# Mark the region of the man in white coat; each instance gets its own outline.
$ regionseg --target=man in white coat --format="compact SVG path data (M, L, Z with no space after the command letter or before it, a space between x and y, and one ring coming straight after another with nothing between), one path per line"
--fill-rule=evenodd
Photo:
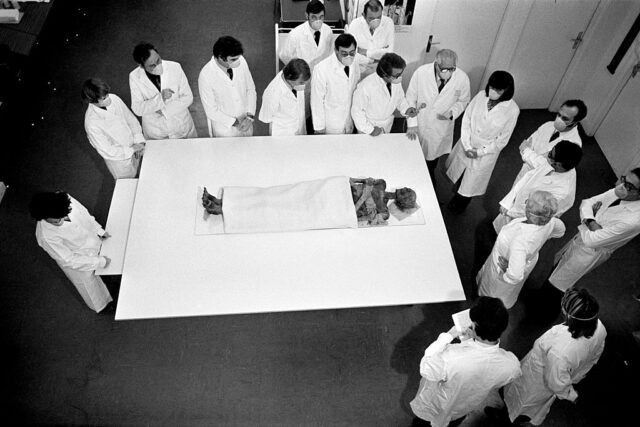
M312 73L311 88L311 107L314 132L318 134L352 134L354 128L351 116L351 108L353 93L359 80L359 66L354 62L357 46L355 38L349 34L341 34L336 39L334 53L316 66Z
M43 248L56 262L78 291L88 307L97 312L102 311L112 299L111 295L100 277L95 275L95 270L100 267L106 267L110 261L107 257L98 255L103 240L110 237L81 204L64 192L37 193L33 198L29 206L32 217L38 221L36 227L36 238L39 246Z
M214 43L212 59L201 70L198 81L200 97L206 114L211 137L229 137L252 136L257 97L254 82L246 61L243 56L244 51L241 42L230 36L223 36Z
M540 315L547 320L555 319L558 313L557 302L566 290L570 288L582 277L609 259L612 253L640 234L640 166L621 177L613 189L585 200L581 203L580 210L581 223L578 228L578 233L555 256L555 267L551 275L540 291L538 299L542 305Z
M462 342L456 345L451 342L461 334L454 325L447 333L441 333L436 341L427 348L420 363L421 382L416 396L410 403L413 412L417 417L412 426L429 426L437 427L456 426L462 423L467 414L479 408L488 396L521 375L520 363L514 354L499 347L499 338L508 325L509 314L500 299L485 296L477 299L470 309L470 317L473 325L461 338Z
M579 100L567 100L563 104L558 112L554 121L549 121L543 124L528 138L521 144L520 149L523 161L523 165L516 179L516 180L530 170L535 168L536 164L532 161L537 158L526 158L524 148L529 148L536 154L545 156L558 142L565 140L576 144L581 147L582 143L577 124L587 116L587 108L583 101Z
M110 93L110 87L102 80L95 77L84 82L82 90L82 99L89 104L85 114L85 129L90 143L104 159L107 167L115 179L136 177L140 161L144 151L145 141L140 124L134 115L117 95Z
M398 110L402 115L408 117L408 127L417 126L417 110L409 105L405 97L404 91L401 85L402 75L407 64L399 55L392 53L387 53L379 61L375 73L368 76L359 83L353 95L351 114L358 133L364 133L375 137L383 133L389 133L392 127L394 119L394 111Z
M162 59L153 45L146 43L140 43L134 48L133 58L140 65L129 74L129 82L131 93L131 107L134 113L142 118L142 128L144 136L149 140L168 139L197 138L196 129L188 107L193 103L193 96L185 74L179 63Z
M363 78L374 72L376 68L377 63L384 54L393 52L394 48L395 28L392 20L388 17L383 15L383 6L381 2L377 0L369 0L364 6L363 15L352 21L348 28L348 32L356 38L358 47L358 52L357 61L360 66L361 76Z
M454 121L465 111L470 99L470 83L467 74L463 71L457 68L457 55L453 50L443 49L438 51L434 62L419 67L413 74L406 95L409 105L418 109L418 126L408 128L407 133L409 139L413 139L417 136L421 145L432 181L435 177L435 171L439 158L444 155L450 153L453 142Z

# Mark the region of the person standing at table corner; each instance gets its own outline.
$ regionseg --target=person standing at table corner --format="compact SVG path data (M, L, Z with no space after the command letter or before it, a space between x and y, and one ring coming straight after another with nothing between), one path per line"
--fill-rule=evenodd
M395 35L395 28L392 20L388 17L383 15L383 6L381 2L377 0L369 0L364 6L362 15L352 21L348 28L348 32L356 38L358 47L358 52L357 61L360 66L362 79L372 73L376 70L376 65L383 55L393 52Z
M311 77L310 68L304 59L294 58L277 74L264 91L259 118L263 123L269 123L270 135L277 136L306 135L306 128L305 99L304 92L306 85Z
M491 74L484 90L480 91L472 100L465 111L462 122L460 139L454 147L446 162L447 175L455 185L459 185L456 193L447 206L450 211L457 214L464 211L473 197L484 195L500 152L507 144L515 127L520 110L513 99L515 89L513 77L507 71L496 71Z
M417 125L417 109L410 106L405 97L404 91L401 85L402 77L406 64L403 58L393 53L388 53L383 56L378 63L376 73L372 74L361 81L354 92L351 110L352 119L359 133L365 133L375 137L383 133L389 133L392 127L394 118L394 111L398 110L401 114L407 117L409 128Z
M240 137L253 135L253 124L257 97L254 82L246 61L243 56L244 50L241 42L230 36L222 36L214 43L212 59L203 67L199 75L198 84L200 97L207 117L211 137Z
M110 237L89 213L85 207L65 192L60 191L37 193L31 200L29 209L32 216L37 222L35 235L39 246L43 248L54 260L77 289L87 306L97 312L102 311L112 299L111 295L100 277L95 275L95 270L100 267L106 267L110 262L109 258L98 255L104 239Z
M598 361L604 349L607 332L599 317L599 306L594 297L590 295L586 289L571 288L564 294L561 304L564 322L551 328L535 341L532 349L521 362L522 376L505 387L504 398L509 417L512 422L539 425L544 421L553 403L557 398L574 402L579 397L573 385L581 381ZM490 414L491 410L484 410Z
M136 177L140 161L144 151L145 141L140 124L134 115L117 95L110 93L110 87L102 80L98 78L91 78L84 82L81 95L84 101L89 104L85 114L85 129L90 143L104 159L106 166L115 179Z
M543 124L528 138L521 144L520 149L523 161L523 165L516 179L516 180L530 170L536 167L535 161L538 157L530 158L524 155L533 153L544 156L559 142L563 140L569 141L581 147L582 143L577 124L587 116L587 108L584 102L580 100L567 100L562 105L556 116L555 121L549 121ZM529 148L531 151L525 153L524 148Z
M454 121L462 114L469 103L470 97L470 83L467 74L456 67L457 63L457 55L454 51L447 49L442 49L437 52L434 63L423 65L416 70L412 77L406 94L407 100L412 107L426 106L418 111L418 126L408 128L407 134L411 140L418 136L432 181L435 182L435 171L439 158L444 155L450 153L453 143Z
M359 67L354 61L357 45L355 38L350 34L340 34L334 42L334 53L317 65L312 74L311 87L311 107L314 130L315 134L352 134L354 127L351 112L353 93L359 80Z
M636 167L626 175L621 176L615 187L603 193L582 201L580 208L581 223L578 227L578 232L555 256L555 266L551 275L540 290L539 296L541 315L547 320L555 319L558 313L558 303L565 291L569 289L582 277L609 259L612 253L640 234L640 167Z
M197 133L189 109L193 101L193 96L185 74L179 63L162 59L153 45L143 42L134 47L133 60L140 65L129 74L129 82L131 93L131 108L134 113L142 118L142 128L144 136L149 140L168 139L197 138Z
M479 409L489 395L521 375L520 363L514 354L499 347L499 338L508 325L509 314L499 298L479 297L470 308L471 328L461 336L462 342L454 345L453 340L461 335L455 326L445 333L441 333L436 341L427 348L420 363L421 380L417 396L409 403L415 416L413 427L430 425L435 427L458 426L470 412Z

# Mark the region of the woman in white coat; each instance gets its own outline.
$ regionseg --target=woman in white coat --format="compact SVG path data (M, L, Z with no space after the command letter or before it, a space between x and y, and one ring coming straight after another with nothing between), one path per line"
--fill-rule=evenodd
M605 328L598 318L599 307L597 301L584 289L571 288L564 294L561 305L565 323L554 326L535 341L533 348L521 362L522 376L505 387L504 396L510 420L527 421L534 425L539 425L543 422L553 403L557 398L574 402L579 397L573 385L581 381L598 361L603 351L607 334Z
M501 150L506 146L515 127L520 110L512 98L514 94L514 81L512 75L505 71L495 71L490 77L485 89L477 94L468 105L463 118L461 129L461 138L454 147L446 163L448 177L455 183L460 182L456 194L447 206L453 213L461 213L468 205L472 197L484 195Z
M154 46L148 43L140 43L134 48L133 58L140 65L130 73L129 80L131 95L131 107L134 113L142 118L142 129L145 137L152 140L165 139L197 138L195 126L188 108L193 103L193 96L185 74L178 62L162 60Z
M97 312L101 312L112 299L108 290L100 277L95 275L95 270L100 267L106 267L110 261L107 257L99 256L102 241L110 236L104 230L81 204L64 192L37 193L33 198L29 206L31 215L38 221L36 227L36 238L38 243L56 262L78 291L88 307Z
M480 295L500 298L507 309L512 308L516 301L524 283L537 263L539 251L548 239L562 237L566 230L562 221L554 217L558 208L557 200L551 193L544 191L535 191L529 195L526 205L525 217L515 219L503 227L498 235L496 242L490 255L476 277Z

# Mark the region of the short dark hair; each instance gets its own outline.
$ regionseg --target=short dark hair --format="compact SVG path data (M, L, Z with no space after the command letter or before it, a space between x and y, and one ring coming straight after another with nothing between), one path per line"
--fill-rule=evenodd
M240 41L230 36L222 36L214 43L213 48L213 56L225 60L229 57L243 55L244 51L243 47Z
M110 88L108 84L103 80L99 78L90 78L83 83L81 94L82 98L85 102L92 103L97 103L100 99L104 97L110 93Z
M363 11L363 13L365 16L370 9L373 12L377 12L383 9L383 7L382 3L378 0L369 0L364 6Z
M325 11L325 5L319 0L312 0L307 4L306 9L306 13L309 14L317 14Z
M290 60L283 69L283 75L286 80L293 81L298 80L301 76L305 81L310 79L311 75L310 67L305 60L299 58L295 58Z
M29 204L29 210L32 217L38 221L49 218L54 218L56 219L63 218L69 214L71 210L71 203L68 193L61 191L56 192L40 192L35 194Z
M554 146L555 151L553 160L560 163L564 169L568 171L575 168L579 163L582 157L583 152L582 148L578 145L570 141L562 140Z
M498 102L501 102L509 100L513 98L515 90L514 80L512 75L504 70L499 70L492 73L485 88L485 94L488 98L489 89L490 87L499 90L504 90L503 94L502 94L498 100Z
M565 320L564 324L567 325L573 339L577 339L581 337L589 338L592 337L597 327L598 321L599 305L596 299L585 289L577 289L571 286L565 293L562 299L561 304Z
M376 69L378 76L383 77L383 74L391 77L393 68L399 68L403 69L406 67L406 63L404 59L400 56L394 53L385 53L380 59Z
M334 42L334 46L336 50L340 48L341 47L345 48L349 48L351 46L356 46L357 48L357 42L354 36L348 33L345 33L341 34L336 38Z
M568 100L566 101L561 105L566 106L571 108L574 107L578 109L578 113L577 114L574 118L574 122L578 122L582 120L586 117L587 113L587 107L585 103L581 100L574 99L572 100Z
M501 299L485 296L480 296L473 304L470 310L470 318L475 324L475 334L482 339L490 341L497 341L508 325L508 321L509 317L508 312Z
M144 65L144 62L150 57L152 49L153 50L157 51L153 45L147 42L141 42L134 47L133 54L133 58L135 62L141 65Z
M640 181L640 167L637 167L633 169L628 172L634 174Z

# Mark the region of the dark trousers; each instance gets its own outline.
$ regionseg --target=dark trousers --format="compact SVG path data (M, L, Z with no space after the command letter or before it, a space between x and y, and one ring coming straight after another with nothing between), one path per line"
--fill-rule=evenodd
M426 162L427 166L432 182L435 183L435 170L438 164L438 162L439 158L438 158L434 160L427 160Z
M537 311L537 317L546 322L552 322L556 320L561 310L561 302L564 292L552 285L550 281L547 279L539 290L537 295L534 309Z

